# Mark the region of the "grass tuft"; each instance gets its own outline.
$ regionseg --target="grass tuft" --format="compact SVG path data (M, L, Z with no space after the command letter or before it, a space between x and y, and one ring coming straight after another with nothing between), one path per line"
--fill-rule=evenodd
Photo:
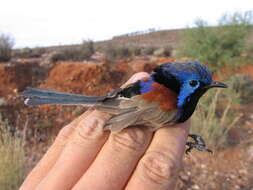
M11 132L9 123L5 120L2 119L1 114L0 117L0 185L0 189L7 190L14 190L19 188L24 179L25 173L25 154L23 146L23 142L22 138L18 137L14 134Z
M229 145L228 140L228 134L229 130L235 127L242 115L232 107L235 105L240 103L240 93L235 91L234 87L235 83L233 82L228 82L229 88L227 89L221 89L211 90L203 97L201 99L192 118L192 122L191 133L200 134L204 139L209 147L216 150L223 148Z

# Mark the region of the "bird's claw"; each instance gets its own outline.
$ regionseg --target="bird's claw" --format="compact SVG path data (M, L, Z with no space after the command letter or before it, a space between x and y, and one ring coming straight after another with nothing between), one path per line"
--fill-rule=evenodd
M204 145L195 143L196 142L187 142L186 144L188 147L185 152L187 154L194 148L200 151L206 151L212 153L213 151L209 149Z
M200 151L206 151L212 153L213 151L207 148L205 144L205 142L201 136L194 134L189 134L188 136L192 138L195 141L193 142L187 142L186 144L188 147L185 152L187 155L190 151L191 153L191 150L195 148L196 149Z

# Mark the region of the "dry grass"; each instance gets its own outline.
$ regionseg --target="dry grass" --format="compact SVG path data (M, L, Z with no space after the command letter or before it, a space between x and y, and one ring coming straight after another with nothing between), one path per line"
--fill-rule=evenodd
M240 102L240 94L234 90L232 82L230 83L228 89L220 89L209 91L206 96L203 97L200 101L196 111L192 118L192 124L191 133L200 134L205 140L208 146L213 149L219 149L224 147L228 145L227 138L228 133L231 128L235 127L241 116L238 112L232 109L233 105Z
M24 141L22 137L19 137L11 132L10 127L7 121L4 121L0 114L0 186L2 190L13 190L18 189L22 182L24 178L25 174L25 155L23 145L23 141Z

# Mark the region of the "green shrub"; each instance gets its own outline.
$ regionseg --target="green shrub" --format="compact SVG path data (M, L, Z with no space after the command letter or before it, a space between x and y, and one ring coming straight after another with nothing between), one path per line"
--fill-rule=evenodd
M159 48L151 46L146 47L134 46L114 46L110 45L105 48L104 53L107 60L112 60L116 59L127 58L133 56L138 56L142 55L145 56L149 55L162 56L170 56L172 48L168 46L163 47Z
M41 57L45 52L46 54L46 49L44 48L36 47L38 48L33 48L25 47L27 48L18 49L13 51L13 57L18 58L37 58Z
M67 48L63 50L59 53L62 56L58 57L59 60L57 61L64 61L66 60L77 61L81 60L81 53L80 48L72 47L74 48Z
M132 46L133 47L129 47L130 54L133 56L137 56L141 55L141 53L142 47Z
M143 47L141 51L141 55L145 55L143 56L148 55L153 55L154 51L158 48L154 47L150 46L151 47Z
M105 57L107 60L112 61L116 59L117 55L117 51L115 47L110 45L106 47L104 51Z
M234 58L239 56L246 51L247 47L246 38L249 33L250 29L250 25L253 21L252 12L247 12L243 13L235 13L231 15L227 14L221 18L217 27L212 27L208 26L207 22L200 20L195 21L196 28L187 29L183 34L183 39L182 44L177 50L178 56L184 56L193 58L203 62L208 63L215 69L219 67L232 62Z
M12 49L14 45L14 41L10 36L5 34L1 34L0 37L0 61L9 61L11 59Z
M167 46L159 48L153 52L153 55L156 56L171 56L172 48L173 47Z
M83 42L80 48L80 54L81 54L79 59L82 60L87 60L91 58L91 57L95 52L94 46L94 42L90 40L86 41L83 41Z
M50 61L54 63L55 62L59 61L63 61L66 60L65 56L63 51L58 51L53 53L52 53L49 58Z
M52 62L61 61L65 61L69 60L74 61L81 61L90 59L91 57L95 52L94 45L93 41L83 41L83 42L80 46L76 47L68 47L64 48L61 50L51 55L50 59Z
M23 144L23 140L10 132L10 128L8 122L3 120L0 116L0 185L1 189L7 190L11 190L18 189L23 181L25 176L25 156Z
M19 58L29 58L31 53L32 53L32 49L28 47L25 47L25 48L14 50L12 54L14 56L12 57Z
M117 51L116 50L117 54L117 57L120 58L126 58L131 56L131 55L130 51L128 47L120 47L116 49Z
M130 49L133 47L126 47L122 46L120 47L116 46L112 46L110 45L105 48L105 56L107 60L111 60L112 61L116 59L126 58L132 56L133 50Z

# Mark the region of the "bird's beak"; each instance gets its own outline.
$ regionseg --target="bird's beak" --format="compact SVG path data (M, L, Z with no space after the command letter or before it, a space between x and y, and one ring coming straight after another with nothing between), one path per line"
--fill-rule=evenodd
M225 88L229 87L225 84L221 82L214 81L209 85L205 86L206 89L213 88Z

